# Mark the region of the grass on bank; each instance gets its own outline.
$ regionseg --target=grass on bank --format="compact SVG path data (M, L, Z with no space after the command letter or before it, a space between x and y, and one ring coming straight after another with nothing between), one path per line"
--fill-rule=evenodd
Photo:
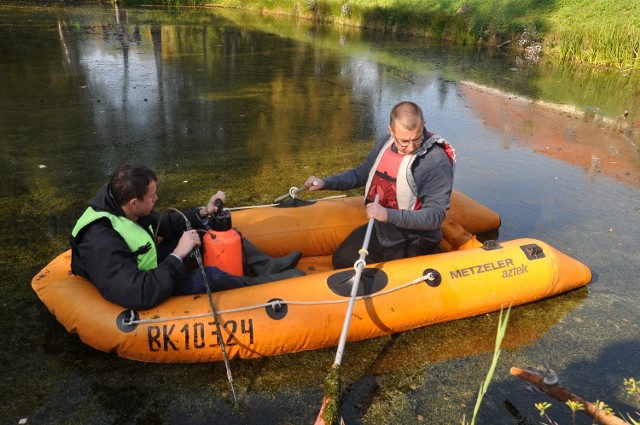
M382 31L426 37L463 45L478 44L519 49L537 49L558 59L595 65L622 68L640 68L640 3L636 0L619 0L615 2L608 0L120 0L129 4L155 3L170 5L211 6L239 8L260 13L277 14L321 21L341 25L351 25Z

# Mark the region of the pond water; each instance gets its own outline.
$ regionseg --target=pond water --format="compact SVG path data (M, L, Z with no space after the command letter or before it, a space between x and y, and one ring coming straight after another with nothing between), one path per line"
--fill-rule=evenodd
M503 219L499 240L527 237L539 238L590 266L595 279L587 288L513 310L497 371L480 411L480 423L538 423L534 402L551 401L555 406L549 413L561 424L571 420L564 407L508 373L511 365L532 369L547 364L559 373L563 384L589 401L604 400L618 412L632 412L640 407L624 393L623 378L640 378L640 298L637 281L640 217L640 98L638 73L576 68L473 49L454 48L341 28L328 29L293 20L215 9L116 9L111 5L0 5L0 162L4 176L0 188L0 216L3 224L0 289L2 306L0 415L6 423L120 423L312 423L323 397L323 380L334 358L335 348L231 363L240 404L234 408L223 364L145 364L90 349L60 326L31 290L30 279L56 255L67 248L68 234L90 197L120 163L133 160L153 167L159 174L159 208L199 205L215 190L225 190L230 206L266 204L312 174L324 176L358 164L387 125L389 109L400 100L414 100L423 107L429 129L447 138L458 149L456 188L496 210ZM340 409L346 423L458 423L472 414L478 387L489 367L499 314L491 314L348 345L342 362L345 393ZM592 423L589 418L578 416L578 423Z

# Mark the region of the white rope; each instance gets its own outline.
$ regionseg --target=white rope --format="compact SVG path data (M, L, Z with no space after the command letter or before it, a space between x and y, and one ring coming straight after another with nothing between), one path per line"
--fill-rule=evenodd
M300 306L337 304L348 303L350 299L320 301L297 301L277 300L272 302L259 304L226 310L220 310L216 312L218 316L226 314L234 313L270 307L275 310L279 309L282 305L296 305ZM392 293L427 280L433 281L435 279L432 272L397 287L371 294L358 296L354 300L361 300L370 299ZM140 324L166 322L187 319L191 319L207 317L211 317L211 312L194 315L179 316L168 318L140 319L138 320L124 321L124 325L130 326Z
M277 206L282 204L278 203L271 203L273 204L257 205L249 206L245 206L229 208L224 208L230 211L232 211L250 209L252 209L272 207ZM323 201L327 200L338 199L347 197L347 195L343 194L341 195L336 195L320 198L314 200L319 201Z
M358 259L354 264L354 269L357 273L358 269L358 266L362 266L362 268L363 270L366 266L366 261L363 259ZM365 249L364 251L366 251Z

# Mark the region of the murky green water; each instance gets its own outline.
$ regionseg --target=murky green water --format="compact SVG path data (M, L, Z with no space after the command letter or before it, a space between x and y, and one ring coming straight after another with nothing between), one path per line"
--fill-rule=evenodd
M116 166L125 161L144 162L159 171L159 208L201 204L213 190L225 189L230 206L268 203L311 174L326 175L357 164L385 128L391 106L401 99L415 100L423 107L429 128L451 140L459 152L456 187L499 212L503 219L500 240L534 236L590 265L595 281L588 288L513 310L499 366L480 413L482 423L516 423L514 407L533 424L539 419L533 403L550 400L509 375L509 366L534 367L547 363L560 373L562 383L588 400L604 399L619 412L639 409L622 391L623 377L640 377L640 332L638 279L640 211L639 107L638 74L527 63L492 52L456 49L343 29L327 30L302 22L239 14L235 11L143 8L115 11L112 6L7 6L0 5L0 143L3 178L0 185L1 257L0 297L2 304L0 412L3 422L112 424L133 423L312 423L322 398L322 383L335 354L334 349L231 363L241 404L234 409L223 364L163 365L131 362L91 349L61 327L31 291L30 278L66 246L68 233L88 200ZM346 390L341 413L347 423L457 423L472 411L477 389L490 363L498 315L492 314L347 346L342 367ZM562 424L569 420L558 401L552 417ZM505 97L488 93L486 87L511 93ZM540 107L542 102L555 103L554 109Z

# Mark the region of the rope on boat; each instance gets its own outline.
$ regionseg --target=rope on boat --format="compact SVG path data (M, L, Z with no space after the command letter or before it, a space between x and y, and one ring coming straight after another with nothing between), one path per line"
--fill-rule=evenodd
M338 300L316 301L298 301L278 300L271 302L242 307L233 309L216 311L218 315L234 313L270 307L275 310L279 309L283 305L297 305L301 306L316 305L324 305L348 303L350 299L342 299ZM392 293L420 283L428 280L431 281L436 280L432 272L399 286L372 294L358 296L354 299L359 300L370 299ZM134 320L134 314L132 311L130 321L124 321L124 325L131 326L140 324L166 322L185 319L191 319L207 317L211 317L211 312L193 315L178 316L169 318L159 318Z
M282 204L278 203L273 203L271 204L258 205L248 206L243 206L230 208L226 208L230 211L242 210L249 209L264 208L278 206ZM347 195L343 194L341 195L336 195L315 199L315 201L323 201L327 200L338 199L347 197Z

